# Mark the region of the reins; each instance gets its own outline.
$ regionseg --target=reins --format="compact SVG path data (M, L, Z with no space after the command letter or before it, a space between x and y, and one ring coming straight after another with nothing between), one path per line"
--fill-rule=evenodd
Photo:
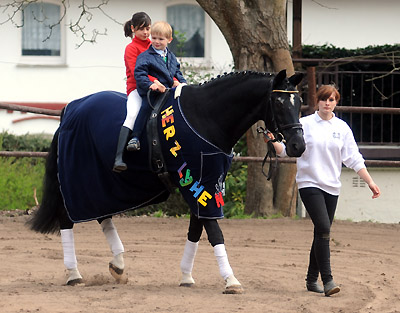
M261 126L257 127L257 133L262 133L267 140L267 152L263 160L262 165L262 173L269 181L275 172L278 166L278 161L276 157L276 151L274 147L273 142L281 142L276 138L272 139L267 135L273 133L267 129L266 129ZM270 166L268 172L268 174L265 173L264 168L266 162L268 158L270 159L275 158L275 162L270 162Z
M274 131L271 131L262 127L261 126L257 127L257 132L262 133L267 140L267 147L268 149L262 163L262 173L269 181L275 173L278 166L278 160L276 156L276 152L275 148L273 144L275 142L281 142L285 143L286 141L281 131L292 128L302 128L302 125L299 123L286 124L278 128L278 126L275 121L274 114L271 106L271 115L272 113L271 123L274 124ZM264 168L266 162L269 157L270 160L275 157L275 161L273 162L270 161L270 166L267 174L265 173ZM296 90L280 90L276 89L271 92L289 93L291 94L300 92ZM269 138L269 134L273 135L274 139Z
M158 91L154 91L150 89L147 92L147 97L148 103L152 110L155 110L155 108L152 104L151 100L151 96L150 98L152 92L158 92L160 94L162 93ZM170 88L166 88L166 91L165 92L169 91Z

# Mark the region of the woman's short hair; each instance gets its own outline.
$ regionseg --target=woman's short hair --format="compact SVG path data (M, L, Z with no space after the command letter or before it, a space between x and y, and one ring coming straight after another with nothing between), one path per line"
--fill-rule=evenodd
M333 93L337 102L339 102L340 98L340 94L336 87L332 85L321 85L318 89L317 93L316 94L317 103L322 100L323 101L327 100L332 94Z

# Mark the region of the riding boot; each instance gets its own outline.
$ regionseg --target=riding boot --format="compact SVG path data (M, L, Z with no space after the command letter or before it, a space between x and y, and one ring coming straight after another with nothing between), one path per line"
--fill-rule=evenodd
M114 172L119 172L124 171L128 168L126 164L123 160L123 153L128 139L131 132L132 131L128 128L124 126L122 126L120 132L117 147L116 155L114 164L113 169Z
M319 293L324 293L324 289L319 285L317 280L313 281L306 280L306 287L308 291Z
M327 297L336 293L340 292L340 287L336 285L336 283L332 280L328 281L330 282L324 283L324 292Z
M313 252L314 252L313 248L311 251L310 258L310 262L307 274L306 283L306 287L308 291L319 293L323 293L324 289L319 285L318 280L319 274L319 270L314 268L313 267L317 266Z

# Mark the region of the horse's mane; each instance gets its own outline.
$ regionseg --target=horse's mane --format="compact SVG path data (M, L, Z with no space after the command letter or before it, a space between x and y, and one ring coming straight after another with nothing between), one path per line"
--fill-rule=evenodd
M273 76L273 74L265 72L260 72L254 71L248 70L250 71L244 70L246 71L239 71L237 72L235 71L228 73L225 72L223 75L218 75L214 77L207 81L200 83L199 86L210 85L208 84L220 82L232 79L233 78L241 78L245 76L250 77L258 76L259 77L269 77Z

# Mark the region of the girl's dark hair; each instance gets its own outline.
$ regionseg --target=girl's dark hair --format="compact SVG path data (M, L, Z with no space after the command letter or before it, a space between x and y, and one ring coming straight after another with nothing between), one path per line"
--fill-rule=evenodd
M131 20L127 21L124 26L124 29L125 37L132 37L133 35L132 29L131 25L135 29L140 29L144 27L147 27L151 25L151 20L149 16L144 12L138 12L133 15Z

